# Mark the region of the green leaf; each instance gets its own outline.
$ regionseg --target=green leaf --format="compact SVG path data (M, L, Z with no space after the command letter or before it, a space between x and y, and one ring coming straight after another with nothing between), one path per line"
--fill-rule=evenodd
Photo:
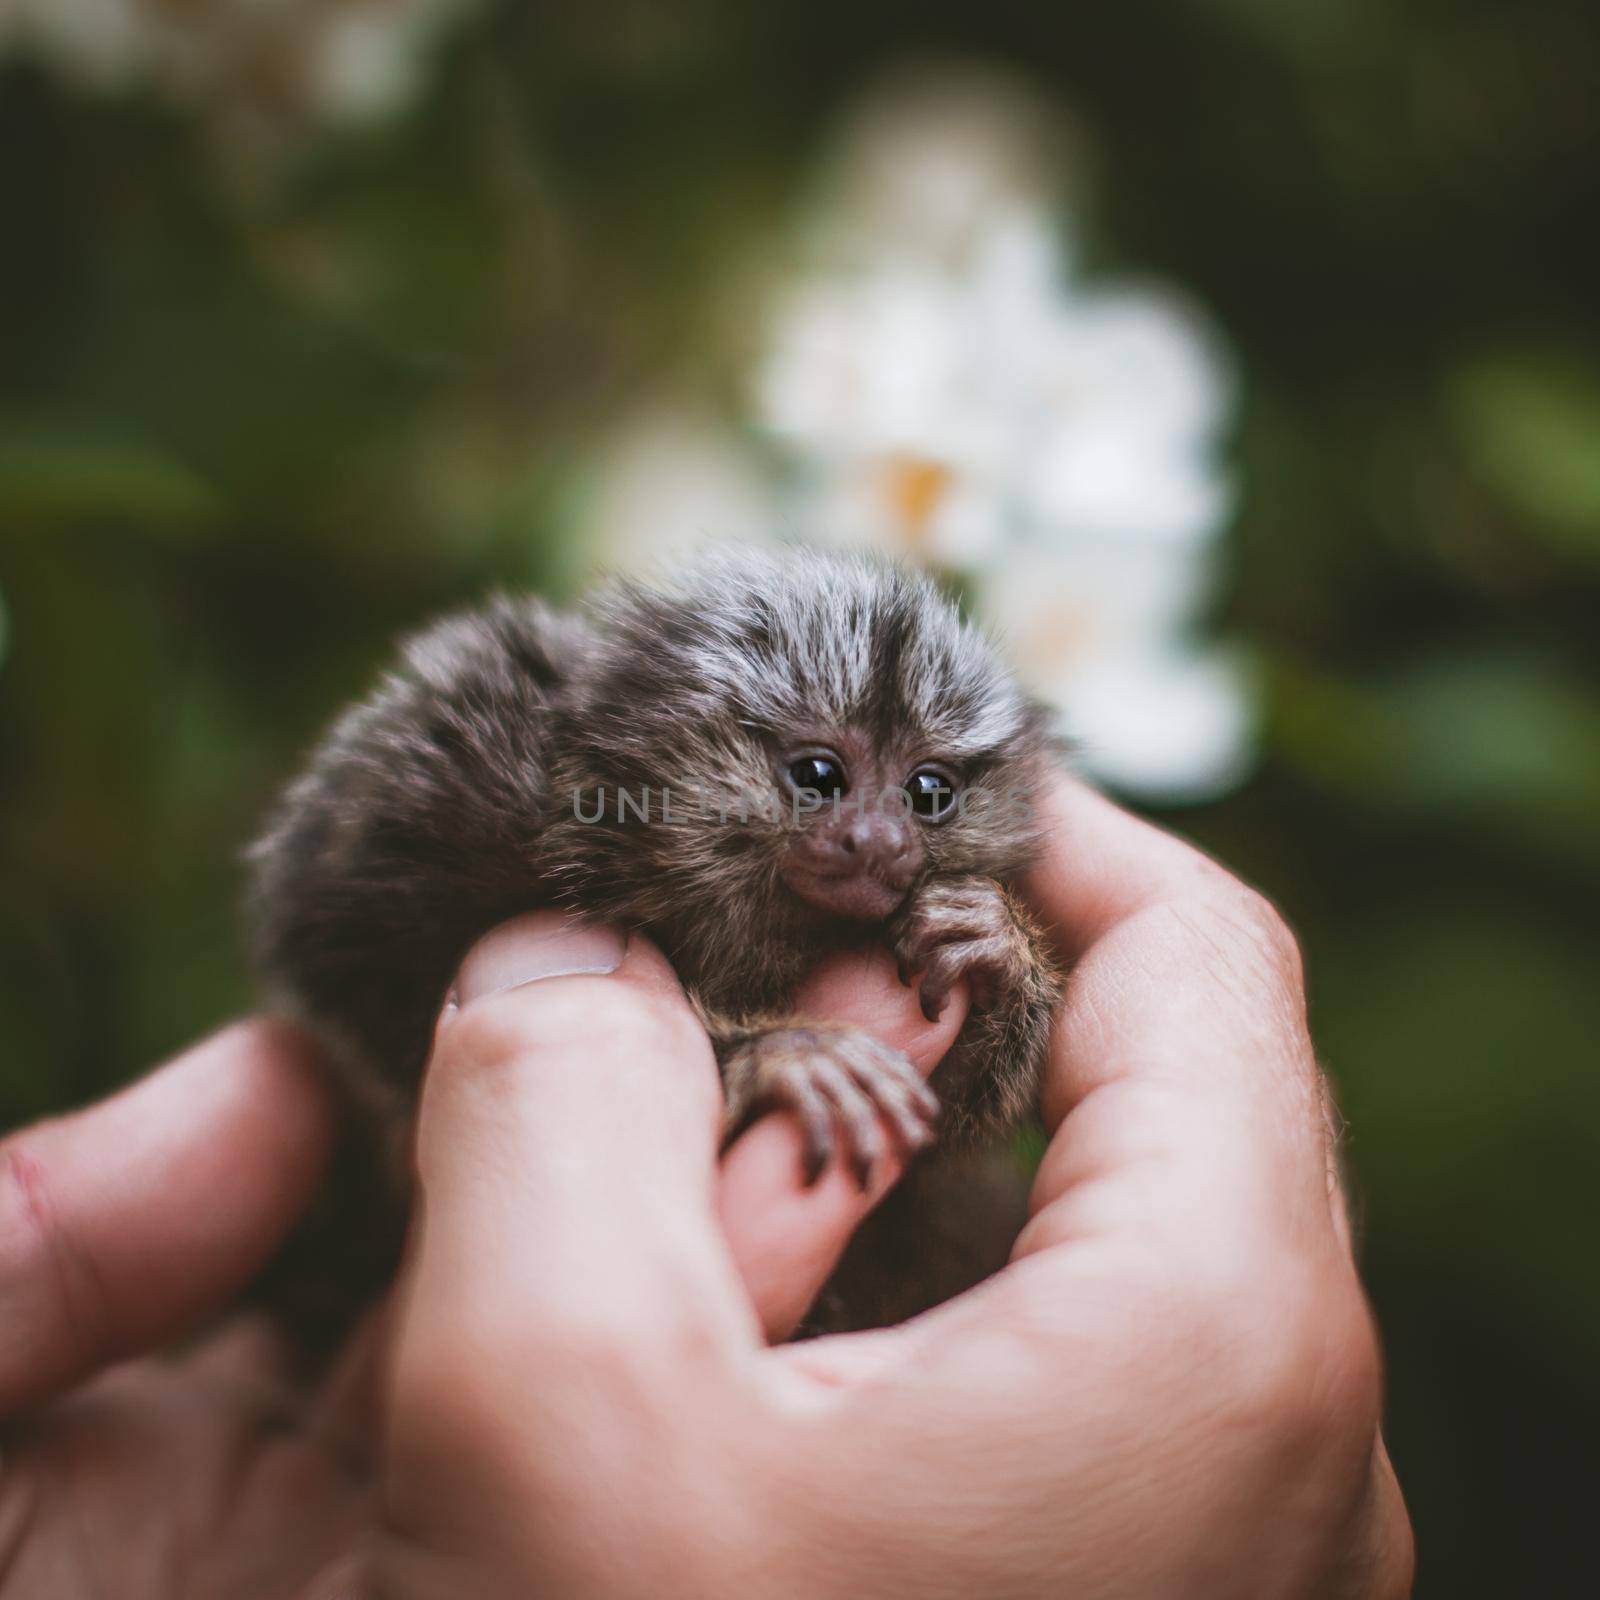
M1600 998L1587 952L1576 947L1559 923L1528 909L1472 895L1470 885L1456 889L1446 903L1395 908L1318 939L1314 1001L1320 1052L1340 1087L1341 1104L1350 1124L1349 1153L1370 1209L1373 1232L1387 1243L1491 1284L1528 1318L1543 1319L1546 1335L1585 1350L1600 1333L1600 1279L1588 1268L1593 1130L1600 1116L1600 1078L1593 1070L1594 1040L1600 1032Z
M201 477L176 459L148 446L86 431L0 425L0 522L13 537L26 529L49 529L84 520L113 520L134 524L146 532L187 539L215 522L221 508L219 497Z
M1479 476L1512 510L1529 519L1527 527L1570 555L1600 564L1600 374L1568 357L1515 353L1471 361L1448 381L1446 401L1462 446Z
M1548 660L1514 654L1439 657L1387 682L1358 683L1322 677L1280 665L1275 676L1274 738L1279 750L1303 775L1354 799L1429 820L1470 822L1493 827L1524 847L1600 865L1600 708L1584 687Z

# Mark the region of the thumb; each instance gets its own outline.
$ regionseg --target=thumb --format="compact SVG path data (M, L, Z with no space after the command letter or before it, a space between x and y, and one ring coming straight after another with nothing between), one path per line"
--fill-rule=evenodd
M717 1071L706 1035L664 958L647 940L542 911L505 923L474 948L461 969L457 1002L440 1020L419 1111L417 1161L421 1202L401 1344L400 1376L523 1397L534 1384L555 1404L553 1370L571 1379L585 1360L660 1347L663 1318L678 1310L729 1338L755 1340L753 1317L716 1224L712 1200L721 1102Z

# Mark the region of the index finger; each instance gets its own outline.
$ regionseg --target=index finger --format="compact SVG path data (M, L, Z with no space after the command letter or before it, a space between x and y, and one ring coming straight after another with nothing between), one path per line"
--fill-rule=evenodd
M309 1203L332 1146L337 1116L308 1039L284 1024L257 1018L228 1028L102 1103L12 1135L0 1144L0 1414L44 1398L92 1369L173 1337L228 1299L262 1266Z
M1083 785L1062 778L1043 798L1049 845L1026 888L1072 964L1041 1097L1048 1127L1062 1130L1048 1150L1035 1200L1041 1208L1062 1197L1077 1179L1161 1154L1184 1182L1171 1197L1187 1209L1222 1202L1232 1187L1256 1189L1239 1201L1276 1220L1328 1222L1331 1156L1322 1080L1307 1032L1300 957L1292 932L1267 900L1193 847L1133 817Z

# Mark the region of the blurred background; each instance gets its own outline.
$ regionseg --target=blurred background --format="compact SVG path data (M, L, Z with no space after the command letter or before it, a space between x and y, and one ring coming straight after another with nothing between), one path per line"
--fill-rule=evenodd
M711 536L824 538L889 548L933 565L1007 640L1023 671L1063 705L1095 779L1222 856L1281 902L1307 947L1315 1037L1340 1087L1365 1225L1365 1268L1390 1353L1390 1444L1418 1526L1422 1596L1591 1595L1600 1405L1600 702L1600 146L1595 126L1600 31L1587 0L1127 0L1118 6L613 0L574 5L421 0L0 0L0 1124L96 1096L251 1002L236 935L237 853L308 739L373 673L394 633L500 583L568 592L587 574Z

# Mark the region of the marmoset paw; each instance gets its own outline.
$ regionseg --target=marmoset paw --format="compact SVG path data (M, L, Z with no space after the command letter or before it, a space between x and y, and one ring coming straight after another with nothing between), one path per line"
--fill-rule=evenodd
M919 972L921 1009L930 1022L938 1020L957 981L967 980L974 1010L992 1009L1006 989L1024 980L1031 957L1016 913L1001 887L990 878L928 883L890 926L890 947L897 959L901 981L909 986Z
M939 1101L906 1056L862 1030L823 1024L797 1024L773 1029L738 1045L723 1063L728 1105L724 1146L767 1110L791 1110L801 1119L807 1186L815 1183L840 1143L861 1188L869 1187L874 1168L886 1151L882 1123L886 1120L906 1152L917 1151L932 1139Z

